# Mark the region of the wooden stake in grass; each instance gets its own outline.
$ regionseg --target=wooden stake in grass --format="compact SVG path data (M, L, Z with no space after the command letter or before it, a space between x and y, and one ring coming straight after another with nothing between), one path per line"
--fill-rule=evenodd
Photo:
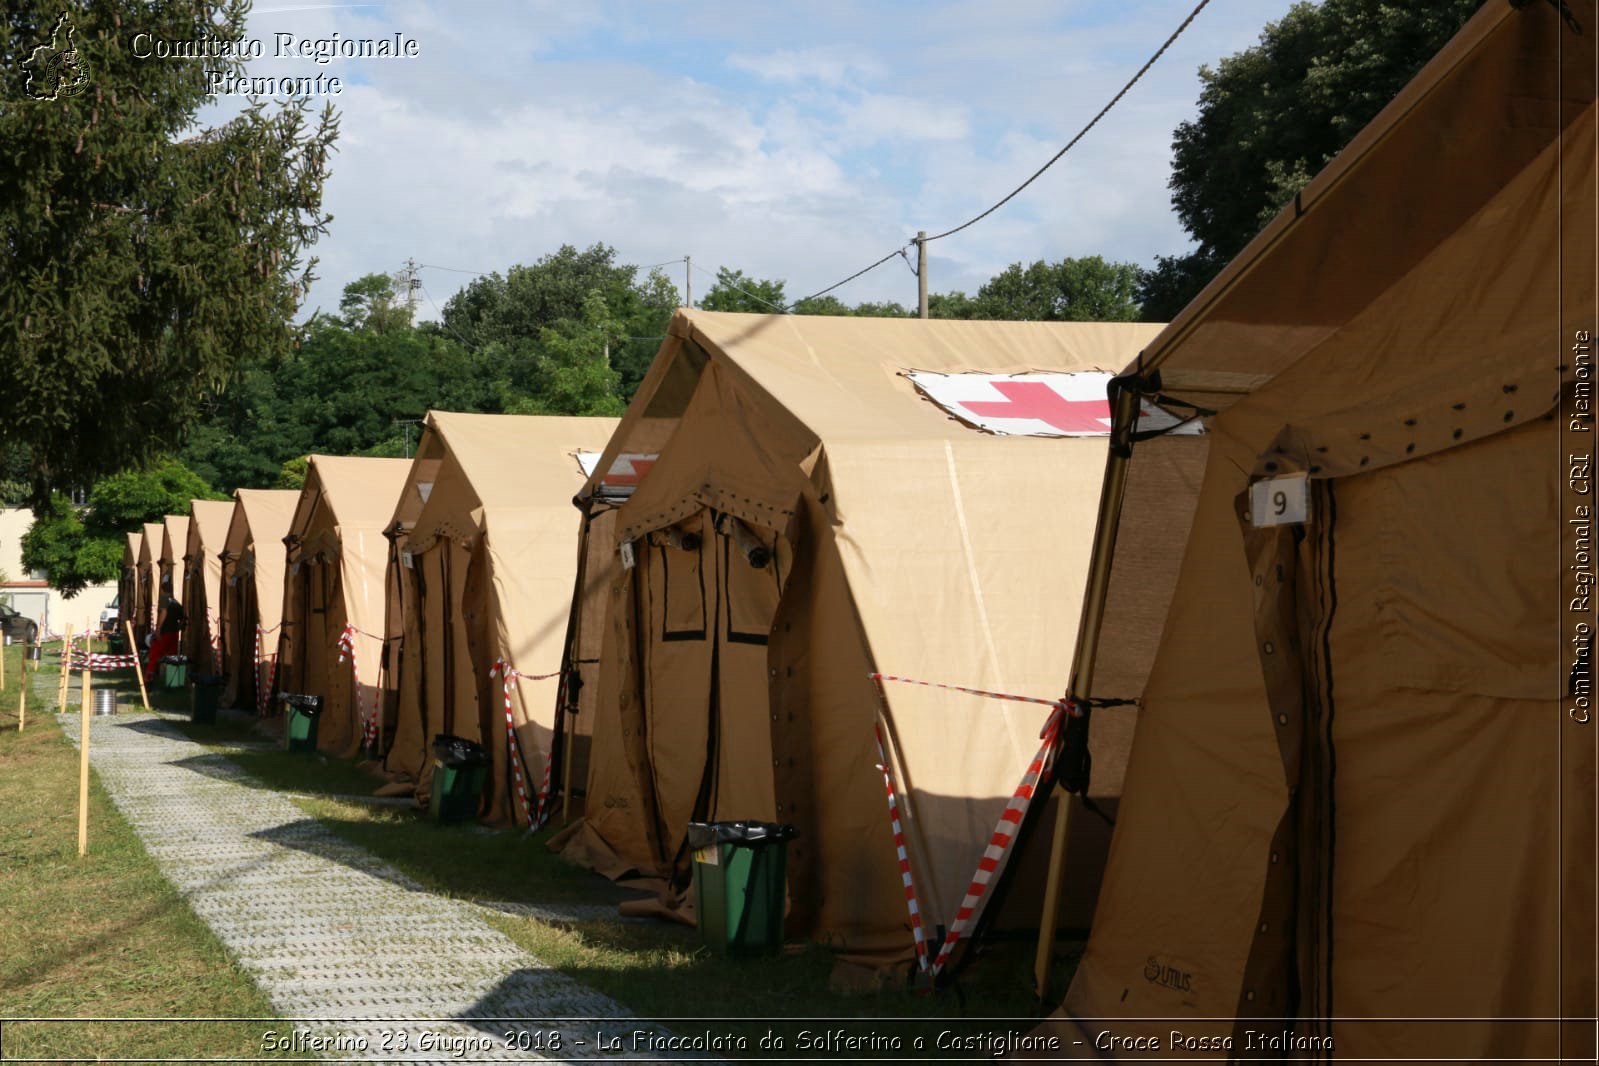
M131 621L124 620L124 626L130 652L134 658L134 671L138 682L143 708L148 713L151 709L144 678L144 670L134 639Z
M24 678L24 683L21 688L20 694L19 711L19 733L25 729L27 695L29 687ZM24 674L26 671L26 667L24 663Z
M91 718L89 695L88 670L84 670L84 699L80 712L80 731L81 737L79 779L78 818L78 852L80 856L86 855L88 839L88 823L90 722Z
M58 711L63 713L66 709L66 697L68 684L70 677L70 666L73 644L73 627L68 622L62 644L60 675L58 685Z
M4 642L0 640L0 691L4 691L6 684L5 661L6 657L4 651ZM25 676L25 662L23 668Z

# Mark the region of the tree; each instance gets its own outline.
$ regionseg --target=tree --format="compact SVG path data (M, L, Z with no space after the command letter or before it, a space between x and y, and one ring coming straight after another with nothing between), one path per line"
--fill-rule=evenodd
M330 107L316 117L307 101L273 105L257 100L223 125L203 130L194 121L209 97L206 69L243 70L242 58L155 62L132 54L133 26L159 40L236 39L244 34L249 0L96 0L62 19L58 3L25 2L0 18L0 83L54 99L12 98L0 114L0 347L0 443L29 446L31 496L43 504L50 485L87 484L97 476L149 459L178 442L212 395L225 389L243 360L287 344L290 321L315 267L301 258L329 220L321 209L323 179L337 124ZM70 84L28 77L44 47L47 57L71 54L84 80Z
M303 489L305 481L309 471L309 455L296 457L285 461L282 465L277 478L272 487L280 489L287 489L296 490Z
M1431 0L1427 3L1395 3L1390 0L1328 0L1318 5L1300 3L1263 31L1259 44L1202 69L1198 116L1176 128L1171 189L1179 220L1198 246L1193 254L1161 260L1147 289L1162 319L1170 316L1227 262L1400 91L1481 5L1482 0Z
M500 367L512 393L526 397L535 377L542 331L584 320L587 295L597 290L602 294L611 316L622 323L625 331L612 349L612 364L620 376L622 396L630 396L642 380L660 344L667 323L680 301L676 286L657 268L639 279L637 266L616 263L616 251L603 243L581 251L568 244L528 266L514 265L503 276L497 273L480 276L445 302L442 328L449 335L482 352L486 360Z
M507 409L518 413L607 416L620 416L625 406L617 392L619 376L609 363L608 348L622 337L622 324L611 315L601 292L597 289L590 292L584 303L582 320L543 330L540 337L543 352L538 361L539 384L532 398L509 405Z
M706 310L770 314L783 312L786 305L783 282L748 277L742 271L718 268L716 281L701 300L700 307Z
M1016 321L1138 321L1139 311L1135 296L1142 271L1132 263L1111 263L1098 256L1049 262L1040 260L1026 267L1019 263L1011 265L980 288L967 317Z
M412 328L406 307L396 300L391 280L384 275L367 275L346 287L341 305L345 314L316 317L304 327L298 349L251 365L206 422L195 429L182 455L190 465L224 488L274 485L286 460L309 453L370 454L374 448L403 449L403 433L395 419L421 419L430 408L471 411L500 411L502 400L496 379L508 373L494 352L471 352L448 334L434 327Z
M346 285L340 301L340 310L347 327L382 334L411 327L413 315L409 303L401 300L392 276L378 273L365 275Z
M45 504L34 508L34 523L22 539L22 563L27 569L45 571L52 586L71 599L87 585L111 582L119 575L124 547L124 533L170 514L189 515L193 499L220 498L204 481L180 463L167 458L148 471L119 473L101 480L89 496L87 507L80 512L63 493L54 493Z

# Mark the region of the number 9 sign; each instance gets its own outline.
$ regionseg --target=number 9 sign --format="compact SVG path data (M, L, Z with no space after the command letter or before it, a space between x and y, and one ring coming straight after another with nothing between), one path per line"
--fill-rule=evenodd
M1253 482L1250 491L1250 516L1253 525L1257 527L1297 524L1307 521L1309 507L1308 476L1302 472Z

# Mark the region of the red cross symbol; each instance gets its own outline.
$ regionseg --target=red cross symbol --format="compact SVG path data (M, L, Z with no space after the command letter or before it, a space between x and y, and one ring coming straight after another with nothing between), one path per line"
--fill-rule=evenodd
M1065 433L1107 433L1109 428L1105 422L1110 416L1108 400L1068 401L1045 382L992 382L992 387L1007 399L1003 401L959 401L961 406L982 417L1039 420Z

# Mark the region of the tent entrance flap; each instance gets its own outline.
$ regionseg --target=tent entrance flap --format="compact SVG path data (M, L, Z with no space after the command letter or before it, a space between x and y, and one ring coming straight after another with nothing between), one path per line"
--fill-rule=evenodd
M690 821L774 820L769 688L768 639L790 553L780 534L706 508L638 541L633 600L643 636L641 680L649 768L662 866L686 877L690 869L684 843Z

